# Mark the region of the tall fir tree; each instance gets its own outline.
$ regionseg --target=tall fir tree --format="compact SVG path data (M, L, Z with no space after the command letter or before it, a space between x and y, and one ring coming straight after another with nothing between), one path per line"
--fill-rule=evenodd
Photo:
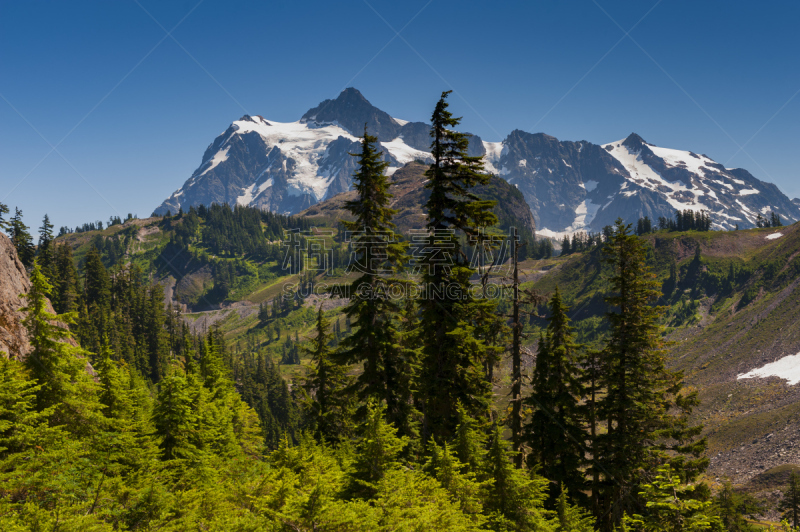
M33 264L35 257L35 248L33 243L33 239L26 224L22 221L22 211L16 207L14 216L10 220L10 238L20 260L26 268L30 268Z
M53 243L54 253L54 268L53 293L51 299L53 306L57 313L68 313L77 311L79 295L78 274L74 264L72 249L69 245L65 243L61 244Z
M491 227L498 221L492 210L495 202L482 200L470 190L474 186L489 183L490 176L483 172L482 157L468 156L469 135L452 130L461 121L447 110L448 91L443 93L432 114L431 147L433 162L425 174L428 180L425 186L430 195L426 203L428 237L418 264L422 272L423 294L420 302L421 312L420 332L421 350L420 375L418 380L419 400L423 415L422 440L446 441L453 435L457 422L456 407L459 402L474 416L486 418L489 410L490 383L485 378L484 365L493 353L476 332L476 320L496 304L492 301L475 298L471 291L470 279L474 272L462 249L459 235L476 238L479 227Z
M659 322L664 310L653 305L661 295L661 287L646 260L645 241L631 234L630 227L620 220L616 222L613 235L603 248L604 261L612 271L610 281L612 293L606 300L613 310L607 314L609 325L609 339L601 357L600 385L606 394L597 402L598 417L604 421L606 431L597 435L593 447L593 467L599 468L600 484L593 487L599 494L602 531L609 531L620 524L625 513L635 513L643 507L643 501L639 500L640 486L653 479L657 469L667 463L680 479L689 483L704 470L708 462L703 455L706 445L705 439L697 440L701 427L689 425L688 416L697 402L696 394L681 395L682 375L668 371L665 366L664 353L665 343Z
M585 488L583 471L585 438L579 408L584 392L580 379L579 356L583 347L577 344L567 313L569 309L563 302L557 286L549 304L548 327L539 341L532 382L532 393L525 403L533 412L530 422L526 427L526 439L530 449L529 459L532 466L538 466L541 474L550 481L550 503L553 508L563 487L573 496L580 498Z
M350 155L358 157L358 168L353 177L357 198L346 203L345 208L355 217L352 222L341 222L351 235L354 262L349 265L350 270L361 274L350 286L350 301L345 310L346 317L350 319L355 331L344 339L336 358L344 364L363 364L363 370L354 383L358 399L364 401L369 398L386 403L386 418L406 435L413 434L414 413L411 401L411 384L414 374L414 360L403 356L398 319L400 301L391 296L391 288L402 281L389 277L401 269L405 259L405 246L396 233L392 217L397 211L388 207L393 194L389 193L390 183L385 173L388 163L381 160L381 152L376 149L377 137L369 135L365 127L360 153ZM337 319L336 330L340 333Z
M37 248L37 260L46 276L52 284L55 280L54 269L54 252L52 244L53 240L53 225L50 221L49 216L45 213L39 232L39 238Z
M317 318L316 335L311 341L311 345L304 350L311 358L312 369L306 377L304 386L310 397L307 407L307 416L313 432L318 439L330 442L336 442L351 435L353 407L352 400L345 390L350 384L350 379L347 375L347 367L336 362L330 344L332 340L329 323L320 305Z

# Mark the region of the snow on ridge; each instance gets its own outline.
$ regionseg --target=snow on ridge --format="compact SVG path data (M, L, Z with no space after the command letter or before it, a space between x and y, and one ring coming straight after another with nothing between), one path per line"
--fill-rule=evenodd
M484 162L484 166L486 170L494 174L505 175L499 167L498 169L499 162L504 150L503 142L492 142L482 141L485 151Z
M649 149L657 156L664 160L667 165L673 167L684 167L689 171L698 175L702 176L701 170L705 170L704 167L710 164L716 164L712 160L704 156L699 155L695 156L691 152L648 145Z
M787 380L789 385L794 385L800 383L800 353L793 355L789 355L746 373L737 376L737 380L741 379L761 377L762 378L774 376Z
M267 152L277 145L283 156L295 160L295 168L288 181L290 195L312 194L317 202L324 198L331 183L336 176L320 171L319 164L326 154L330 143L341 137L355 142L360 140L350 134L336 123L320 125L312 121L280 122L270 122L260 117L252 117L252 120L238 120L233 122L234 134L256 133L263 139ZM417 159L430 160L430 154L410 147L400 137L390 142L380 143L402 165ZM256 188L254 184L243 190L236 202L241 205L248 205L264 190L273 184L271 179ZM212 157L211 163L198 177L213 169L228 159L229 139L223 141L223 147ZM394 119L401 125L408 122L398 119ZM388 174L393 173L397 168L390 168Z
M389 142L380 142L381 146L385 148L392 155L397 159L400 164L404 165L417 159L426 160L431 160L431 155L430 153L413 148L407 144L399 137Z
M592 180L588 180L584 182L584 187L587 192L591 192L592 191L596 188L599 183L599 182Z
M409 123L409 121L400 119L393 117L392 116L392 120L393 120L398 124L401 126L403 126Z
M777 239L783 236L783 234L779 232L778 233L774 233L766 236L765 239L770 240L772 240Z
M678 210L692 210L697 211L709 209L699 201L697 191L689 189L683 182L669 182L642 160L640 152L633 152L627 147L623 145L624 139L602 146L610 155L619 161L628 172L632 181L642 181L638 185L660 193L671 206ZM655 153L654 148L668 155L673 162L678 162L677 157L683 157L675 154L689 154L688 152L658 148L648 144L649 149ZM696 199L693 204L688 204L673 197L675 193L690 194ZM628 197L635 195L637 191L631 190L622 193ZM672 190L669 194L658 189L662 186ZM690 154L689 159L695 159Z

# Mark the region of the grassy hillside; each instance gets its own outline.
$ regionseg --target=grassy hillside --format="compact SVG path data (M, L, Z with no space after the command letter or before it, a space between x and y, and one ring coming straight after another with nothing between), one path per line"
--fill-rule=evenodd
M698 390L702 403L695 413L696 421L704 423L712 461L709 473L712 479L727 476L740 483L772 468L800 462L800 429L800 385L788 386L787 381L777 378L737 379L738 375L800 351L800 227L796 224L789 227L727 232L654 233L648 236L650 262L663 285L663 295L659 303L666 307L666 335L673 342L668 353L670 367L684 372L688 385ZM548 294L558 285L569 305L574 323L582 341L602 346L603 329L602 314L607 311L604 296L610 271L602 264L600 249L556 260L552 270L530 285Z

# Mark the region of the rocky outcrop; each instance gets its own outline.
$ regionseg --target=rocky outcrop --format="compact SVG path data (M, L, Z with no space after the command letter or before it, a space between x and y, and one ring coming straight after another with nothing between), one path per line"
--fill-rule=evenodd
M24 357L30 350L27 333L22 323L23 313L19 310L25 306L25 300L20 296L28 291L30 287L30 282L25 269L18 257L16 251L9 238L0 232L0 352L3 352L5 357Z
M31 352L27 331L23 325L24 313L22 309L26 306L27 302L23 296L30 290L31 282L25 268L19 259L16 250L7 236L0 232L0 352L5 357L11 357L22 360ZM95 375L94 369L87 360L86 367L88 373ZM48 300L46 309L52 313L56 313ZM69 344L75 346L79 345L73 340L69 340Z

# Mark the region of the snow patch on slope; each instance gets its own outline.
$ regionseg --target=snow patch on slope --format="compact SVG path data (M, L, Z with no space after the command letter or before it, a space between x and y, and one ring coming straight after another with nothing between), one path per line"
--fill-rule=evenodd
M787 380L789 385L800 384L800 353L784 357L776 361L759 368L753 370L747 373L738 375L737 379L743 379L750 378L775 376Z
M199 177L205 174L220 164L228 159L228 154L230 147L226 140L225 145L219 150L215 153L211 160L206 164L210 165L202 171L197 177Z

